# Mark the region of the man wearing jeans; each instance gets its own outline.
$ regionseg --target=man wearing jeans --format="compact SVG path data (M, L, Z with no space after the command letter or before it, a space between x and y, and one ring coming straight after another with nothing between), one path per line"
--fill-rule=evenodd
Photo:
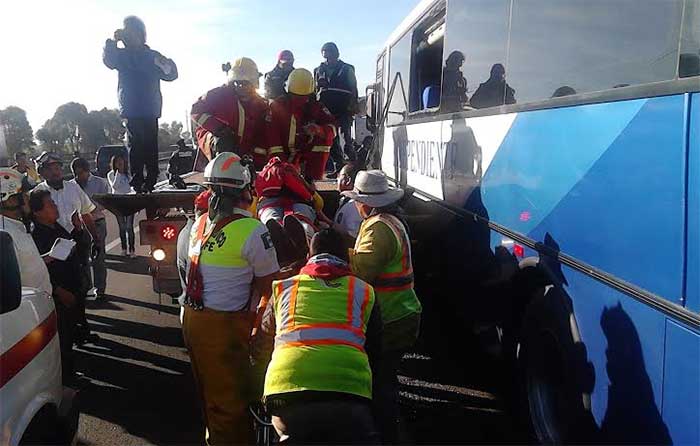
M106 41L103 54L103 61L108 68L118 70L119 74L118 92L121 116L127 120L127 132L132 180L131 184L136 192L150 192L157 181L159 173L158 162L158 119L161 115L162 99L159 80L172 81L178 78L178 72L175 63L158 52L150 49L146 44L146 31L144 23L137 17L129 16L124 19L124 28L114 31L114 38ZM116 46L119 41L123 42L124 48ZM144 165L147 171L145 180L143 173Z
M87 250L90 254L89 259L92 266L93 275L92 280L94 288L92 292L88 292L88 300L92 295L96 299L104 298L106 286L107 268L106 270L105 259L106 254L105 247L107 232L106 221L103 207L93 201L95 208L91 213L99 237L102 242L93 250ZM109 187L105 179L96 176L91 174L89 168L89 163L84 158L77 158L72 161L71 166L74 177L72 181L79 185L90 198L97 194L109 194Z

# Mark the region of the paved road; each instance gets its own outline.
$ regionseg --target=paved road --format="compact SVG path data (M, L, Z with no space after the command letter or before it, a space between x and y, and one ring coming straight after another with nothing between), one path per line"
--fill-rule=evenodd
M138 247L138 259L125 259L118 256L121 247L113 245L108 257L108 302L89 304L89 321L102 339L98 346L87 345L77 351L77 366L89 380L78 395L82 411L79 434L79 445L200 444L203 436L187 355L183 346L177 308L166 295L161 303L153 291L146 263L147 247ZM521 443L524 437L518 433L498 394L498 363L465 341L463 329L440 316L430 314L431 305L426 305L425 336L415 351L406 356L401 372L402 437L406 443ZM116 223L112 217L108 222L109 241L118 238Z

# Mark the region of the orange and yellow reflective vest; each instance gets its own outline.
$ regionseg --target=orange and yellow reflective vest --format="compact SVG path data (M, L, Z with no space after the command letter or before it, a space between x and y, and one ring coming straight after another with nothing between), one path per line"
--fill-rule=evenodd
M272 305L274 309L276 326L275 346L265 379L264 398L273 395L306 390L342 392L371 398L371 373L367 355L364 348L366 330L375 297L372 287L360 279L353 276L345 276L335 279L320 279L305 274L301 274L288 279L273 283Z

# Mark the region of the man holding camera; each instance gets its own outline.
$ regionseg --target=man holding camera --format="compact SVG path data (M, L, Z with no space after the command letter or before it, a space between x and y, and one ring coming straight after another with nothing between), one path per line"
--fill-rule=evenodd
M160 89L160 80L172 81L178 78L178 72L175 63L158 52L151 49L146 44L146 31L144 23L137 17L129 16L124 19L124 27L115 31L113 39L107 39L103 53L103 61L108 68L119 70L118 92L121 116L126 119L129 150L129 161L132 177L131 184L136 192L151 192L157 180L159 174L158 161L158 121L162 108L162 97ZM118 42L123 42L123 49L117 46ZM148 174L144 179L144 165Z

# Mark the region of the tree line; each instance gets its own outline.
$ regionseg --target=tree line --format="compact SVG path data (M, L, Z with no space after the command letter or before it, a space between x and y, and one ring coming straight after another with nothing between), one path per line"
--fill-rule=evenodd
M85 105L75 102L69 102L58 107L52 117L45 122L41 128L34 132L28 120L25 110L14 105L0 110L0 127L9 158L18 152L24 152L34 156L45 150L54 151L68 156L78 153L84 156L93 156L101 145L124 144L126 130L118 110L105 108L89 111ZM158 136L160 150L177 142L183 129L183 123L175 121L169 123L161 123Z

